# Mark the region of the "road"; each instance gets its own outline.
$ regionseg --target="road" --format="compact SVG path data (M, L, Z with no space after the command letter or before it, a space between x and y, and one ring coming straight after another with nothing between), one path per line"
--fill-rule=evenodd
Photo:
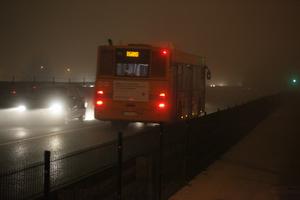
M45 123L38 113L34 113L30 116L20 116L17 118L13 116L6 110L0 110L0 118L0 154L1 158L0 163L0 171L27 165L42 161L44 150L50 150L54 158L97 145L105 144L116 139L118 130L108 122L102 122L94 120L82 122L76 121L66 125L59 123ZM263 93L247 88L215 87L217 88L208 88L206 97L207 101L206 105L208 113L214 112L214 111L246 102L264 95ZM132 123L124 131L124 137L137 134L153 128L154 124L147 125L139 123Z
M37 162L42 161L44 149L52 152L52 158L54 159L67 154L94 146L104 144L112 141L116 139L118 130L111 126L110 122L88 121L84 122L76 122L66 125L32 126L28 127L24 126L16 127L8 127L0 129L0 150L1 154L0 167L2 170L30 164ZM139 133L142 130L153 128L152 125L145 125L138 123L133 123L124 130L124 135L125 137Z

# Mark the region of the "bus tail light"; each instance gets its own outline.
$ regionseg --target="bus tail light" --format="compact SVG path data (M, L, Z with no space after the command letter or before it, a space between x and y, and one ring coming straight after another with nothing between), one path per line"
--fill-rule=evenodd
M105 103L101 100L97 100L96 103L97 106L101 106Z
M159 97L164 97L162 98L166 97L166 94L165 93L161 93L160 92Z
M164 92L160 92L158 96L159 98L159 104L158 102L157 106L159 110L164 110L166 107L166 102L165 104L166 97L166 93Z
M100 107L104 105L103 97L104 95L104 91L102 90L97 90L96 93L96 106L99 107Z
M103 90L98 90L97 93L99 95L103 95L104 94Z
M162 102L158 104L158 108L161 109L165 109L166 105L166 104Z

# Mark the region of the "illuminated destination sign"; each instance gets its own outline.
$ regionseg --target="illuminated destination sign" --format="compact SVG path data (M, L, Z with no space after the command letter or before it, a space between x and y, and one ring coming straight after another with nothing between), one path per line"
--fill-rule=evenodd
M129 57L139 57L139 52L137 51L126 51L126 56Z

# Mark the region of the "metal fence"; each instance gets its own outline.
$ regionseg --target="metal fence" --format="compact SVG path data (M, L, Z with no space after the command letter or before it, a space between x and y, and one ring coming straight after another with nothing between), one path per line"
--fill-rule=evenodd
M120 155L120 145L117 141L83 150L59 157L52 157L49 163L49 182L44 178L48 176L45 170L45 161L34 165L22 167L10 171L0 172L0 199L32 199L36 198L59 199L132 199L155 200L166 199L183 186L187 184L192 178L221 156L224 152L248 133L280 103L280 96L272 96L253 101L246 104L217 112L200 118L174 124L161 125L161 129L157 127L141 134L122 139L122 150ZM118 155L123 159L118 161Z

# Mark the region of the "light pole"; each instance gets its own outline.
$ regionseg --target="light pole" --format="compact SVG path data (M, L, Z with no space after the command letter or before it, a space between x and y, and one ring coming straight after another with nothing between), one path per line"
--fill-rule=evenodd
M71 74L71 68L70 67L66 65L66 67L65 69L68 79L69 84L71 81L70 72Z

